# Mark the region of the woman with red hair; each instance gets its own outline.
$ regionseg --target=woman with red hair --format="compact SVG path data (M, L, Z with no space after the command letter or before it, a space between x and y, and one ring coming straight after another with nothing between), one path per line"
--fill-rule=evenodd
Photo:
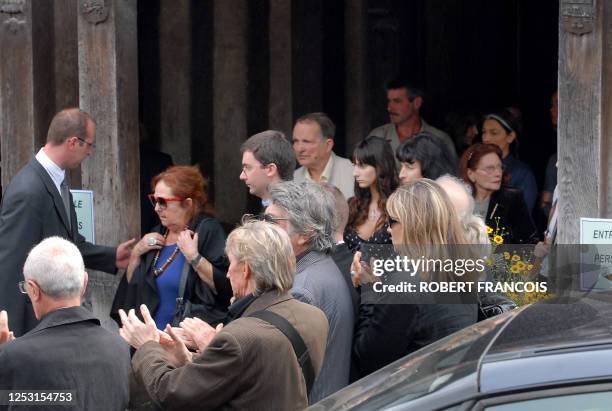
M208 184L197 166L173 166L152 179L153 193L149 194L149 198L162 223L144 236L134 247L126 273L121 282L113 303L112 316L119 324L118 310L136 309L144 303L152 314L158 328L163 330L167 324L177 325L185 316L197 316L214 326L225 318L232 293L231 285L226 277L228 263L224 252L225 242L225 233L218 221L213 216L213 211L207 195Z
M502 160L502 151L497 145L480 143L470 146L463 154L460 161L459 176L471 186L475 202L475 213L481 215L488 226L503 233L503 243L514 244L537 243L537 231L526 205L521 190L504 186L505 177Z

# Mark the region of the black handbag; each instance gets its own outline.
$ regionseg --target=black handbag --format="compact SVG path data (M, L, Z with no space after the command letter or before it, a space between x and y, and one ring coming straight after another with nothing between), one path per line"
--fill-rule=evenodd
M179 287L172 326L177 327L182 320L189 317L196 317L201 319L213 327L224 321L227 312L215 304L215 297L211 289L206 286L199 294L195 289L193 293L187 293L187 284L191 265L186 260L182 270L179 283ZM194 231L197 231L204 220L201 220Z
M517 308L517 304L511 299L505 295L493 294L479 295L479 301L478 322Z

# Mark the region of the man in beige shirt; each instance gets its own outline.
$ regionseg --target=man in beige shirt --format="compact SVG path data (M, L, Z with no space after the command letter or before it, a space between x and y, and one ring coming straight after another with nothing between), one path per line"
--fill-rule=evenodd
M420 109L423 103L423 91L403 80L395 80L390 82L386 85L387 101L387 110L389 114L390 123L381 126L376 128L369 133L370 136L375 136L382 137L388 140L394 152L400 144L419 133L424 132L440 138L456 157L456 150L453 141L447 133L428 124L420 115Z
M294 173L294 180L298 182L309 180L317 182L326 182L339 188L346 199L354 196L354 188L353 165L348 159L337 156L333 151L335 130L335 125L325 113L318 112L306 114L297 120L293 130L293 148L300 166Z

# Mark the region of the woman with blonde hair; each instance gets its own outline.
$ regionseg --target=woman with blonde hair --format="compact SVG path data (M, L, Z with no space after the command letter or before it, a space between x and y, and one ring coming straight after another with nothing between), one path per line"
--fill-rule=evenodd
M446 295L442 305L438 294L426 294L419 297L406 293L400 303L383 292L378 295L379 301L362 301L359 322L356 330L353 349L353 376L362 377L422 347L476 322L478 317L476 294L468 292ZM386 206L389 217L389 230L394 248L399 255L423 263L416 271L413 282L419 290L421 282L435 282L439 285L464 282L481 274L476 270L466 270L465 261L476 258L471 247L464 247L467 243L466 233L446 192L434 181L427 179L419 179L399 188L389 197ZM397 272L380 279L384 283L400 284L412 277L402 272ZM352 268L359 277L363 271L363 263L354 263ZM442 262L430 265L428 261ZM357 252L356 259L361 257Z

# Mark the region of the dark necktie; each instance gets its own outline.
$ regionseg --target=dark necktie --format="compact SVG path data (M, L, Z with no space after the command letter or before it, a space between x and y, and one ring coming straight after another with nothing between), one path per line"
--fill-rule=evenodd
M61 191L61 195L66 213L67 217L68 225L69 229L71 227L70 216L71 216L70 193L67 178L65 178L62 182L60 186Z

